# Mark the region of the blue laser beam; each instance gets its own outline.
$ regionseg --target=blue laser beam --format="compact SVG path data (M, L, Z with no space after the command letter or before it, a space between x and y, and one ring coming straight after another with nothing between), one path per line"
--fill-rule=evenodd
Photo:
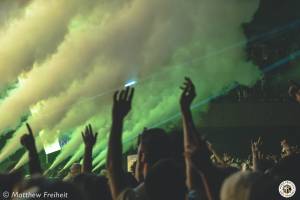
M255 36L254 36L247 40L243 40L231 45L227 46L216 51L208 55L200 57L190 61L186 61L180 65L187 65L206 59L210 57L219 55L229 50L243 45L261 40L265 41L269 39L268 37L276 34L283 33L294 28L297 28L300 24L300 20L296 20L296 21L290 23L286 25L279 27L276 28L268 32L259 34ZM117 90L116 88L112 88L105 91L92 96L86 97L85 98L78 101L78 102L74 103L74 105L78 105L107 95ZM143 79L139 80L139 84L141 84L145 82L153 77L160 75L164 73L167 73L167 71L163 72L159 72L150 76L142 78ZM131 80L124 85L125 87L135 85L137 84L137 81ZM54 110L51 112L41 114L44 115L49 115L53 113L58 112L58 110ZM276 67L277 66L272 66L270 68ZM268 69L268 67L266 71L270 71Z
M300 26L300 20L295 20L295 21L283 26L278 27L269 31L265 33L257 34L259 35L254 36L247 40L243 40L220 49L210 54L205 56L201 56L191 61L186 61L180 65L186 65L197 62L198 61L206 59L213 56L216 56L225 52L231 49L244 45L248 43L252 43L261 40L265 41L269 39L268 37L276 34L283 33L299 26ZM101 93L97 94L94 96L87 97L83 100L80 101L82 102L92 100L106 95L117 90L116 88L114 89L110 89ZM146 77L145 77L140 80L139 81L139 85L140 84L153 77L161 74L161 72L157 72L159 73ZM131 80L124 85L125 87L137 84L137 81Z
M124 86L125 87L129 87L134 85L138 83L136 82L138 81L132 80L128 81Z
M281 59L274 63L265 67L263 71L265 73L271 72L272 71L291 61L296 59L300 57L300 50L299 50L282 59ZM232 90L238 87L240 85L237 83L233 83L217 95L213 95L192 105L192 110L198 109L200 107L207 104L213 100L217 98L226 94ZM178 112L172 116L150 127L152 128L161 126L169 122L179 118L181 115L182 114ZM123 142L123 144L127 144L127 143L131 142L138 137L138 135L134 135L127 138ZM92 170L97 170L100 166L96 167Z
M300 57L300 50L299 50L280 60L270 65L266 66L263 70L264 73L267 73L272 71L291 61L296 59L296 58ZM238 87L239 85L238 83L234 83L228 87L225 91L223 91L219 94L211 96L207 98L192 105L192 110L194 110L202 106L207 104L213 100L217 98L226 94L232 90ZM182 114L178 113L169 118L153 126L153 127L157 127L165 124L179 117Z

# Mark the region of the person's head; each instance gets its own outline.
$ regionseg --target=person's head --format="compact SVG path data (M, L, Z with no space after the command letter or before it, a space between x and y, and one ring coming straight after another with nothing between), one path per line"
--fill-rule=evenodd
M79 189L83 194L85 198L85 200L92 200L97 199L110 200L112 199L108 184L108 181L106 177L93 175L94 174L80 174L74 178L73 182Z
M10 174L0 174L0 193L1 195L4 191L8 191L10 194L14 186L22 180L22 177L20 172L14 172Z
M220 200L256 200L275 199L277 193L278 185L276 188L276 183L274 179L269 176L265 175L259 172L243 171L245 172L238 172L232 175L225 180L222 187L221 191Z
M16 187L15 186L14 192L18 192L20 194L25 193L23 194L28 194L29 191L31 194L42 195L41 198L44 199L56 199L60 197L53 197L53 195L61 195L63 199L82 200L84 199L82 194L72 183L59 181L55 180L50 180L40 176L36 176L31 178L24 181ZM23 199L37 199L30 196L27 197Z
M70 171L70 173L74 176L78 175L79 173L80 175L82 168L81 170L82 167L80 163L75 163L71 166Z
M299 104L300 102L300 87L297 91L296 95L295 93L296 100Z
M297 153L285 157L278 162L272 169L268 171L271 175L277 178L281 181L288 180L292 181L297 185L299 185L300 183L300 176L297 176L299 172L300 166L300 154L298 153Z
M185 198L186 191L185 182L184 168L177 163L171 159L165 159L167 160L162 160L155 164L149 171L146 177L145 182L145 186L146 192L150 200L164 200L168 199L177 200L181 200Z
M144 165L144 177L147 173L148 169L154 165L157 162L162 159L169 158L171 153L170 142L169 136L166 133L163 129L155 128L151 129L147 129L140 135L139 140L139 148L141 152L141 161Z
M291 87L290 85L289 91L289 95L295 100L299 103L300 103L300 87L297 85L292 85Z

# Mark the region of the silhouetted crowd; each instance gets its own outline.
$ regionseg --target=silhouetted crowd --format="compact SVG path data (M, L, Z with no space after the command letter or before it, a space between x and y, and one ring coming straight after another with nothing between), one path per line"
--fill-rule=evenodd
M67 176L62 179L50 179L45 176L42 169L35 143L34 135L30 125L26 123L28 133L22 136L20 142L28 152L30 177L25 177L18 171L0 174L0 199L60 199L83 200L216 200L273 200L286 199L281 195L293 195L292 199L300 199L293 187L283 181L289 181L300 187L300 149L296 146L291 146L287 140L278 141L278 148L282 148L281 155L274 155L262 150L263 142L261 138L251 142L249 149L250 154L248 159L244 160L233 157L227 154L219 154L196 128L191 110L192 103L196 96L196 89L191 79L186 78L181 88L182 92L179 98L179 104L182 120L182 134L175 136L159 128L146 128L138 135L136 154L136 160L132 165L131 172L125 171L122 138L124 121L131 109L134 96L134 87L128 87L116 92L113 97L112 120L111 130L109 136L105 170L98 174L93 173L93 148L97 140L97 135L90 124L82 131L82 137L85 148L83 161L82 165L78 163L73 164ZM293 81L288 93L296 102L300 103L300 86Z

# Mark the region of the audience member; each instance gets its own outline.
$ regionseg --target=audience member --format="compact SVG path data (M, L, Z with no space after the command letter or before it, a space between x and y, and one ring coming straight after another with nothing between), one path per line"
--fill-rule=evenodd
M21 137L20 141L28 153L29 159L29 177L23 177L21 172L17 171L6 174L0 174L0 194L7 192L11 195L6 199L61 199L57 195L64 195L63 199L82 200L185 200L251 200L280 199L278 188L281 182L287 180L292 181L296 186L300 184L298 173L300 166L300 150L297 146L293 146L285 139L281 141L281 155L268 154L262 150L263 142L261 138L251 142L248 159L240 159L226 153L220 154L215 150L212 143L206 140L200 130L196 128L192 112L192 104L196 97L196 88L191 79L186 77L182 86L182 91L179 100L179 106L182 118L182 131L168 133L162 128L146 128L138 135L136 152L137 159L132 166L131 172L127 172L123 166L123 147L122 143L123 125L126 117L131 111L135 88L128 87L116 92L113 97L112 118L112 123L108 141L108 148L106 160L106 167L99 175L93 172L93 148L96 144L98 133L94 131L91 124L87 125L82 133L84 148L83 164L73 163L67 176L62 180L47 178L43 173L35 141L36 136L28 122L26 126L28 132ZM300 86L293 81L288 92L295 102L300 102ZM293 198L298 199L299 195L295 194Z

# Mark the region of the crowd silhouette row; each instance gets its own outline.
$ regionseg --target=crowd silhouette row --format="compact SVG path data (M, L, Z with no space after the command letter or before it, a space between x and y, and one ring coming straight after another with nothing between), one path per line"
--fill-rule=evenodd
M278 148L282 149L281 155L273 155L262 151L263 142L261 138L248 143L250 155L248 160L237 159L226 154L218 154L211 143L197 130L191 111L191 105L196 96L196 89L191 79L186 77L181 88L182 92L179 101L182 119L182 132L179 143L174 143L174 136L159 128L144 129L138 138L136 152L137 158L132 168L132 173L124 169L122 141L123 125L126 117L131 110L135 91L133 87L127 87L114 93L113 97L112 120L111 130L109 136L105 170L100 175L92 172L93 147L96 143L98 133L95 133L91 124L87 125L81 134L85 148L83 164L73 163L69 173L63 180L50 179L45 176L42 169L35 143L33 131L30 125L26 124L28 133L23 135L20 142L28 152L30 177L24 177L20 172L0 173L0 199L56 199L89 200L236 200L273 200L282 199L277 189L282 181L289 180L299 185L300 153L298 146L291 146L287 140L278 141ZM293 82L288 92L295 101L300 103L300 87L297 83ZM289 193L290 187L283 191ZM297 192L293 198L297 200Z

